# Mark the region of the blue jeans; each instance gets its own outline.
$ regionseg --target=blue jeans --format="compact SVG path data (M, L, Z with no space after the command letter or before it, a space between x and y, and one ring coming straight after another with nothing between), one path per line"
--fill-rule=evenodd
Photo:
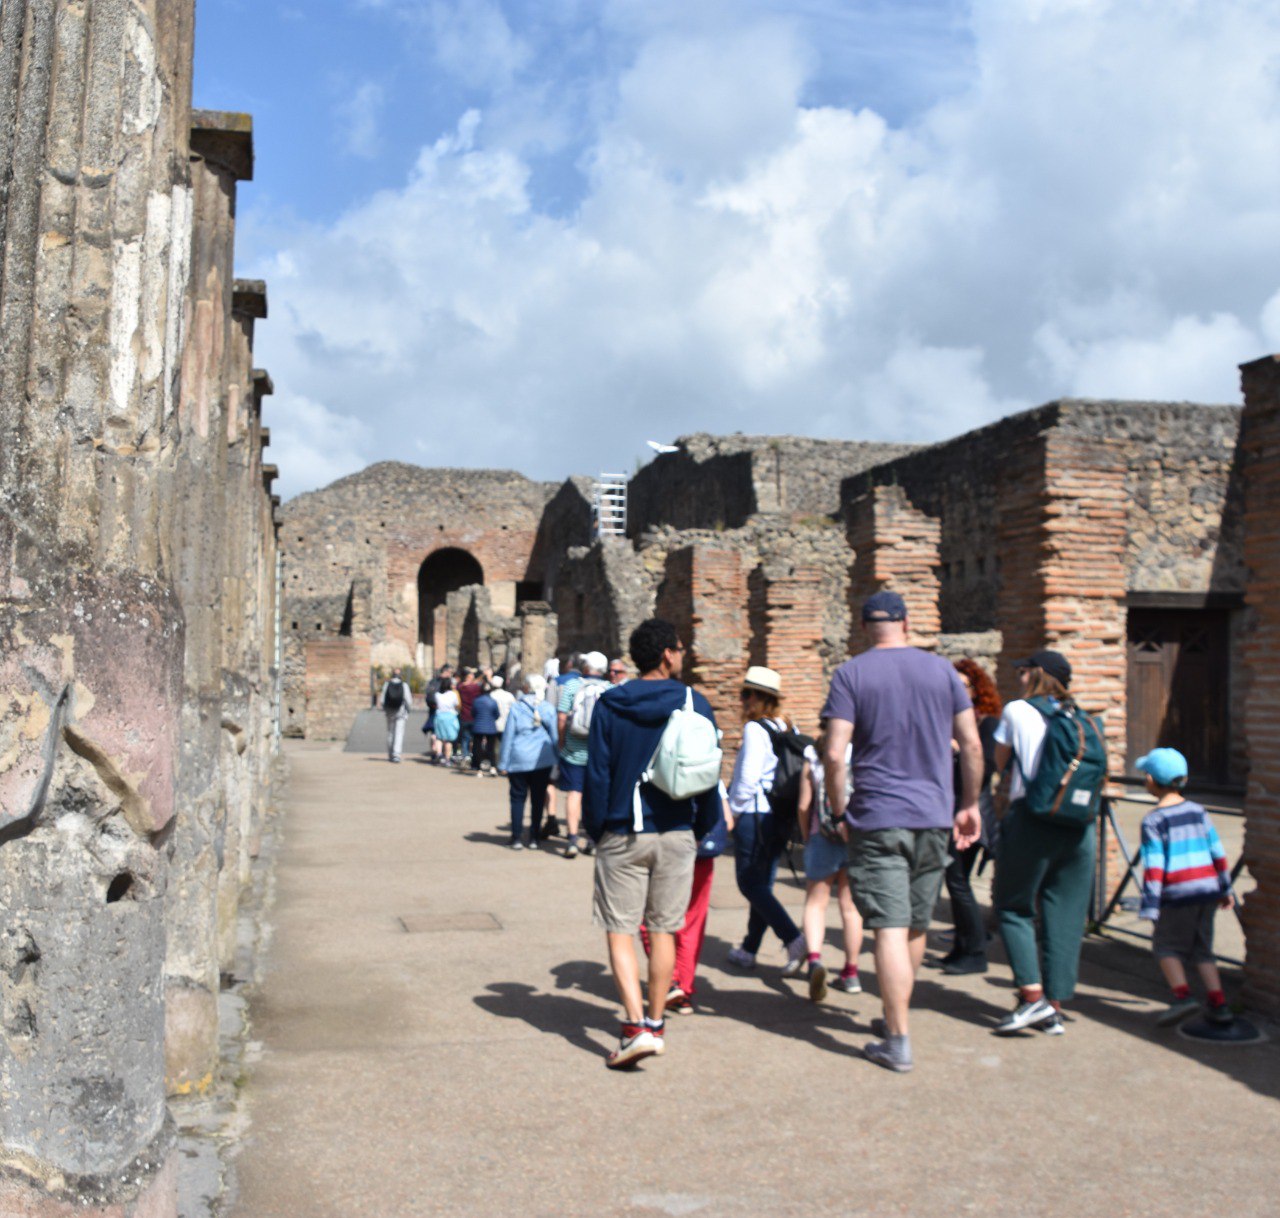
M471 723L461 722L458 740L454 751L457 758L470 759L473 735L473 728Z
M741 949L753 954L759 951L766 929L772 929L786 946L800 935L799 929L773 893L778 861L770 848L773 816L772 812L741 815L734 826L736 880L739 890L750 904L747 932Z

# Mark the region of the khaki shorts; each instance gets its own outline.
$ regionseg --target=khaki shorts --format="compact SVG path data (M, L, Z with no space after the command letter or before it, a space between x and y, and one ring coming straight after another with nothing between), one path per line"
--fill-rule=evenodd
M605 833L597 845L595 856L593 922L610 933L635 934L643 921L651 932L674 933L682 928L691 893L696 844L692 830L685 829L658 833Z
M947 829L896 829L851 832L848 872L853 898L867 929L908 928L919 931L928 930L949 859L948 844L951 834Z

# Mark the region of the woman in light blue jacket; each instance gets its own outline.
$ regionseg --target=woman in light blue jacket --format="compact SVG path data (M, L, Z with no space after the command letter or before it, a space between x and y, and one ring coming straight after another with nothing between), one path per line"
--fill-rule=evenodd
M538 849L547 788L556 756L557 719L555 710L545 698L546 682L536 674L529 674L521 679L519 696L508 714L500 751L499 770L507 774L509 781L511 820L510 848L524 849L523 832L524 806L527 796L531 799L529 849Z

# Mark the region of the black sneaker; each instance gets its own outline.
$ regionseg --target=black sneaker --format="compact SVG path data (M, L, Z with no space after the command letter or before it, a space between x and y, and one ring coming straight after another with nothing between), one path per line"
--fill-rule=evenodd
M988 970L988 963L985 955L964 955L944 962L941 966L941 972L946 975L985 974Z

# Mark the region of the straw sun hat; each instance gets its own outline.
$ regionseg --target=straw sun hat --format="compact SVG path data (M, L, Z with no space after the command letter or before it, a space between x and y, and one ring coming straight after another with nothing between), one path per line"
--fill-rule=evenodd
M743 689L753 690L767 694L777 698L781 698L781 678L779 672L763 666L749 666L742 684Z

